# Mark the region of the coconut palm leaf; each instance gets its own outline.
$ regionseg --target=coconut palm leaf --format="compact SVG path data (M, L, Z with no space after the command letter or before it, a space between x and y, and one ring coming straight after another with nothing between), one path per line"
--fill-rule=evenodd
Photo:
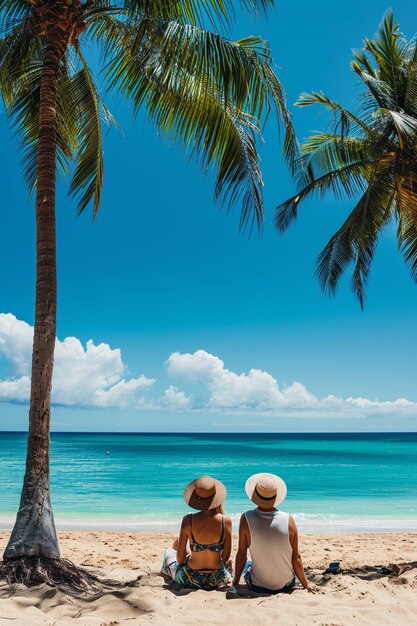
M70 193L74 196L79 198L78 207L78 213L82 212L92 199L93 203L93 215L97 215L100 203L104 172L103 153L103 139L102 124L109 126L116 123L113 117L101 98L92 77L91 72L80 50L77 50L82 65L81 69L64 83L60 95L60 101L65 111L72 106L76 117L73 132L76 136L73 153L75 161L75 170L70 185Z
M372 155L369 151L369 143L357 137L348 137L327 133L318 133L309 138L303 145L303 152L298 168L299 192L280 205L275 212L275 225L281 232L285 231L293 220L297 217L299 204L308 197L318 196L323 197L330 192L338 199L342 198L346 195L351 198L356 197L358 193L364 193L367 179L373 166L373 160Z
M219 23L225 25L230 25L235 17L235 12L233 0L139 0L125 0L123 3L124 8L131 14L140 14L151 18L155 18L165 20L175 20L190 24L203 26L207 21L213 26ZM275 0L240 0L240 4L244 9L257 15L261 13L265 13L275 5Z
M379 237L387 225L396 220L398 245L413 278L417 281L417 44L405 39L401 34L392 13L387 12L374 39L366 39L363 50L354 54L352 69L361 79L363 86L359 111L353 113L322 93L301 94L297 104L301 106L320 105L331 113L330 131L315 133L305 141L301 148L301 157L296 167L298 192L276 208L275 224L282 233L297 216L299 204L304 200L319 193L322 197L330 194L337 200L343 199L356 200L355 208L318 257L317 276L323 290L330 295L334 295L339 280L349 266L353 265L352 290L363 307L371 267Z
M0 31L3 35L21 19L30 15L31 8L29 2L26 0L0 0Z
M217 180L215 190L215 197L230 207L240 199L242 204L241 227L252 226L255 221L261 227L263 219L262 181L254 138L260 132L254 120L231 105L225 106L220 93L208 75L193 76L183 73L181 77L176 73L175 80L168 74L160 72L159 58L155 58L140 74L140 80L135 81L135 91L132 95L137 110L144 104L150 121L156 125L160 134L169 137L183 148L191 158L196 158L204 172L208 171L212 166L216 166Z
M255 145L261 121L272 108L281 114L285 128L284 156L292 163L297 147L291 120L286 107L282 88L272 69L269 50L262 40L254 37L236 41L229 41L195 26L184 26L178 22L154 23L147 19L139 21L132 35L132 45L115 56L108 66L109 85L128 95L133 102L137 113L143 105L163 134L168 134L192 155L197 155L204 171L214 165L217 169L216 197L229 205L239 198L243 199L241 226L256 223L261 226L263 213L262 182Z
M9 82L7 90L2 91L7 97L7 110L20 145L22 165L30 194L36 189L39 133L39 114L40 88L43 65L40 59L33 55L29 64L22 63L22 76L13 71L13 79ZM68 132L69 126L69 120L72 108L63 107L60 99L58 96L57 107L60 114L56 133L57 147L56 155L58 171L64 175L68 172L68 165L72 155L72 138ZM67 64L63 63L61 69L61 81L67 80L68 72Z
M370 177L368 186L355 207L339 230L332 238L318 257L317 276L324 291L332 295L335 294L339 279L348 265L354 261L354 269L352 277L352 288L362 307L368 282L369 274L379 235L391 219L391 207L395 192L395 183L393 175L393 161L379 164L376 170Z

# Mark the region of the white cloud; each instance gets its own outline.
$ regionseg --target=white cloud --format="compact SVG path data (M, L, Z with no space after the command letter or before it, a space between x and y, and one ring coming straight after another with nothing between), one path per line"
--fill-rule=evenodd
M280 387L278 382L270 373L253 368L247 373L236 373L226 368L221 359L203 350L198 350L193 353L172 353L167 361L168 373L173 377L181 378L191 383L200 383L204 391L194 396L192 402L193 409L220 412L260 415L304 417L349 417L358 418L374 415L383 415L417 417L417 403L402 398L391 401L384 401L350 397L345 399L332 395L323 398L319 398L309 392L301 382L294 382L289 386Z
M161 411L170 412L180 412L192 409L192 400L184 392L179 390L176 386L170 385L164 392L163 396L157 400L149 400L142 396L138 400L136 404L136 409L141 410Z
M172 410L183 410L191 408L191 399L185 393L181 391L176 387L171 384L164 392L163 396L159 402L160 405Z
M126 367L122 360L120 349L113 349L106 343L95 344L92 340L88 341L85 348L77 337L68 337L61 341L56 339L52 402L56 404L72 406L98 407L102 408L113 407L124 408L133 406L136 399L137 391L152 386L155 381L142 375L138 378L125 379ZM0 314L0 354L7 360L14 371L15 377L0 381L0 401L28 402L30 393L30 368L33 332L33 328L23 321L19 320L12 314Z
M33 327L23 321L18 320L13 314L0 314L0 354L11 364L14 369L16 374L21 376L30 374L30 365L33 335Z
M168 386L160 398L142 394L157 382L142 375L137 378L128 378L126 365L123 361L120 349L111 347L105 343L96 344L91 340L84 346L77 337L68 337L63 340L56 340L52 402L66 406L107 408L120 408L177 413L184 412L200 412L227 415L290 417L362 418L370 416L417 417L417 403L401 398L394 400L383 400L354 397L342 398L331 394L322 398L315 397L301 382L294 382L288 386L282 385L268 372L252 368L246 373L237 373L228 369L220 358L200 349L192 353L173 352L166 362L169 377L182 380L187 387L187 392L174 385ZM30 369L33 329L30 325L10 314L0 314L0 355L8 365L11 374L0 381L0 402L27 402L30 394Z
M4 380L0 381L0 401L21 402L25 402L29 399L31 382L29 376L24 376L18 379Z
M243 373L239 374L225 368L222 360L202 350L198 350L192 354L172 353L167 361L168 373L174 377L181 377L190 381L198 381L204 384L208 392L208 396L204 403L206 408L217 409L242 409L264 411L285 407L289 408L309 405L318 401L301 383L295 382L290 386L281 390L276 379L270 373L256 369L251 369L247 374Z

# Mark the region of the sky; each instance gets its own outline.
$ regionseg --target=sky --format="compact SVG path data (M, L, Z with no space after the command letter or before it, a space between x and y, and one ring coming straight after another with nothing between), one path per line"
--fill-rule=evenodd
M416 349L417 345L417 290L396 250L395 232L388 231L379 245L364 312L352 295L347 275L333 300L323 295L314 276L315 258L353 206L347 202L315 199L302 205L298 221L282 236L273 227L273 208L294 192L294 184L281 157L275 122L271 118L266 126L261 153L266 209L264 235L239 233L239 206L228 214L213 203L213 176L205 176L171 143L160 138L142 115L133 123L132 111L125 102L110 98L108 103L123 129L123 135L112 129L105 138L105 181L100 215L94 222L88 210L79 218L62 182L59 186L57 211L58 279L58 325L51 425L54 431L193 431L246 432L417 431ZM336 3L281 0L266 20L239 14L231 37L258 34L269 41L300 140L325 126L328 118L316 108L296 109L293 105L301 91L320 90L354 110L360 90L349 64L353 50L361 47L364 36L373 36L389 4L383 1ZM0 311L0 430L27 429L31 345L34 315L35 245L34 203L27 198L15 139L2 109L0 123L2 194L0 268L2 291ZM408 0L398 0L391 6L405 36L412 37L417 31L417 7Z

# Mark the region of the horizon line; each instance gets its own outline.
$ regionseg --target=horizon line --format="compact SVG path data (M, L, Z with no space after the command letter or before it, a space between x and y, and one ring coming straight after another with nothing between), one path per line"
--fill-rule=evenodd
M396 434L417 434L417 431L307 431L303 432L299 431L236 431L232 432L228 431L81 431L59 430L51 430L49 434L80 434L84 435L89 434L93 435L102 434L137 435L255 435L346 435L353 434L360 435L375 434L373 435ZM8 433L11 434L27 434L29 430L0 430L0 434Z

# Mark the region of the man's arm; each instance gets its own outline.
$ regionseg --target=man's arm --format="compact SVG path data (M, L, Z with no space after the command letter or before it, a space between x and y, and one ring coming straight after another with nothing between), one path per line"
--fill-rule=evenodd
M250 537L249 530L246 518L244 514L240 517L239 534L239 541L235 564L235 571L234 578L232 584L235 587L239 582L244 568L246 563L247 557L247 551L250 545Z
M305 574L302 561L301 556L299 552L298 541L298 531L294 519L290 515L289 522L289 536L290 544L292 548L292 563L294 571L303 588L312 593L312 590L306 577Z

